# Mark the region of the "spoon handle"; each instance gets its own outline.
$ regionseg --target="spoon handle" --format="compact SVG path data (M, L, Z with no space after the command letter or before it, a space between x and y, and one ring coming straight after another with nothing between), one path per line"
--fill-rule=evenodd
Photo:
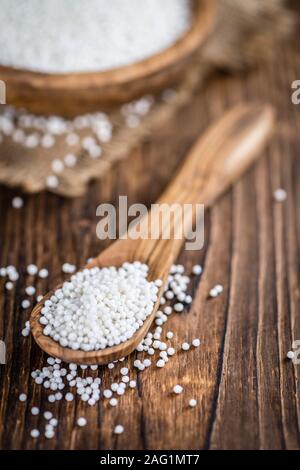
M274 123L274 109L269 105L255 105L240 104L230 110L206 131L196 142L173 180L159 199L159 203L202 203L209 206L242 175L261 153L263 147L272 131Z
M149 256L150 265L163 258L167 270L169 264L174 262L182 246L185 238L179 235L191 232L196 216L196 204L202 204L207 208L242 175L261 153L263 147L271 133L274 125L274 109L269 105L249 104L240 104L230 110L214 124L197 140L177 173L157 202L160 206L165 205L167 212L169 205L193 205L191 217L183 217L180 211L173 217L167 217L162 224L162 210L152 210L140 221L140 233L144 234L144 240L136 240L134 251L137 258L139 253L143 254L142 258ZM151 218L151 227L155 226L159 230L160 238L155 240L148 237L150 224L148 219ZM168 239L169 233L173 233L172 237ZM131 229L128 233L130 239Z

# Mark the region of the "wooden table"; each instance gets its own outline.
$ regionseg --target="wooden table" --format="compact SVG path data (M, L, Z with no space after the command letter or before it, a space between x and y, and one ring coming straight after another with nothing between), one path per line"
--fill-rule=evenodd
M131 364L131 377L137 377L138 386L121 397L116 408L110 407L107 400L100 400L95 408L78 401L48 404L46 390L32 382L30 371L45 364L45 357L31 339L22 337L20 333L30 312L21 310L20 302L24 297L24 280L18 281L16 291L4 291L4 280L0 279L0 336L7 344L7 366L1 366L0 414L1 448L21 449L298 449L300 445L300 367L285 359L293 340L300 339L299 293L300 259L300 158L300 106L293 105L290 98L292 81L300 78L300 55L290 45L277 48L275 61L234 77L218 76L200 93L191 104L125 161L115 166L102 182L91 184L86 197L70 201L48 194L27 197L23 210L15 210L10 206L14 192L1 187L0 192L0 266L14 264L24 273L27 264L33 262L50 270L49 279L36 281L38 292L43 293L62 279L61 266L65 260L82 266L86 259L103 248L105 244L96 239L96 207L102 202L116 202L119 195L129 195L129 203L138 202L149 204L157 198L196 137L208 124L232 104L255 99L272 102L278 110L278 128L264 155L251 171L205 215L205 248L197 252L183 252L179 260L189 271L194 263L203 264L204 271L199 284L192 282L194 301L189 312L171 317L166 328L175 332L175 345L198 336L202 341L201 347L185 353L178 353L162 371L154 366L138 375L132 366L135 354L122 364ZM60 421L55 439L33 439L28 435L33 427L44 428L43 415L31 416L30 407L36 405L43 411L50 409ZM108 386L118 374L119 366L112 371L100 370L104 386ZM208 291L216 283L224 284L224 293L216 299L208 300ZM274 202L272 194L278 186L287 189L287 200L282 203ZM177 382L185 387L184 393L175 397L169 392ZM80 414L88 418L88 426L79 429L75 424ZM119 436L112 434L115 424L124 424L125 432ZM198 406L192 409L187 406L189 398L197 398ZM18 402L20 392L28 393L28 403Z

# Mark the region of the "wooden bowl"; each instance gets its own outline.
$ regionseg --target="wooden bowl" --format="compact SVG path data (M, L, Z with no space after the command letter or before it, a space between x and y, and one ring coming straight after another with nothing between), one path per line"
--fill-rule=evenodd
M188 32L171 46L163 51L148 58L130 65L102 72L55 74L47 74L0 66L0 79L6 83L6 103L21 107L25 107L28 111L40 114L56 114L68 116L72 116L89 112L108 109L118 104L126 102L148 93L154 93L166 87L176 85L184 73L188 62L204 42L213 25L215 16L215 0L193 0L193 19L192 24Z

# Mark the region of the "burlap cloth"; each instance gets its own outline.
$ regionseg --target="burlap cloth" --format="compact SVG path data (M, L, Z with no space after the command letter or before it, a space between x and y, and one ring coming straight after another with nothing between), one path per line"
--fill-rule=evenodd
M135 127L129 127L120 108L108 116L113 125L112 137L110 141L101 145L103 152L100 158L92 159L79 143L70 147L66 142L66 135L56 136L55 145L50 148L43 148L39 145L35 148L27 148L15 142L11 134L2 135L0 146L0 182L12 187L19 187L26 192L34 193L43 190L47 187L47 176L54 174L51 165L54 159L63 159L65 155L71 152L77 156L77 164L72 168L66 168L58 177L59 183L57 187L47 189L64 196L75 197L83 194L89 181L93 178L100 178L114 162L127 157L132 149L166 120L170 119L179 109L187 104L209 74L219 68L235 71L253 64L260 59L266 60L274 49L274 41L287 36L293 28L293 15L287 10L284 0L246 0L219 0L218 15L214 31L203 50L199 54L198 60L190 66L182 83L174 92L167 91L155 97L149 112L145 116L138 115L139 124ZM88 129L76 130L80 137L94 134ZM16 113L15 122L17 130L20 115ZM25 130L32 133L32 129ZM17 112L12 110L13 115Z

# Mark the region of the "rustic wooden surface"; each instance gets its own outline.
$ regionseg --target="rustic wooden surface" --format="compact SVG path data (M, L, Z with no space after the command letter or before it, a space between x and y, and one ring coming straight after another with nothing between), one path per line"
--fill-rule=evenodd
M183 76L190 62L196 60L195 51L201 46L213 27L216 15L216 0L193 0L193 20L192 25L188 32L174 44L159 53L139 62L122 67L118 67L108 71L100 72L56 74L49 74L23 70L17 70L11 67L0 65L0 71L1 79L6 82L7 102L26 109L31 112L45 114L60 114L66 116L75 116L79 114L88 113L102 109L110 109L115 105L127 102L147 93L155 93L167 87L174 86Z
M19 280L15 292L4 291L4 280L0 278L0 338L5 340L7 347L7 366L1 366L0 415L1 448L21 449L300 449L300 367L284 359L294 339L300 339L299 299L300 233L299 138L300 108L291 103L291 82L300 77L300 54L291 46L276 46L276 61L234 78L221 76L212 81L173 122L160 127L153 139L134 152L130 159L114 167L101 183L92 184L86 197L70 201L44 193L33 197L27 197L24 209L16 210L10 206L14 192L0 187L0 266L13 264L23 271L30 261L49 268L50 278L35 282L39 293L44 293L62 279L61 265L65 260L81 266L89 256L97 254L105 245L96 238L96 206L102 202L115 202L120 194L128 194L130 202L153 202L170 179L174 170L200 131L232 104L257 99L272 102L278 110L278 128L263 157L248 174L206 214L205 248L198 252L183 252L179 259L189 270L196 261L205 267L199 285L195 279L190 287L195 298L189 312L172 316L165 328L175 331L175 345L199 335L202 341L201 347L175 356L163 370L153 367L141 373L131 372L132 377L137 376L138 386L120 398L118 407L110 408L108 402L101 400L95 408L78 401L70 403L62 401L50 405L46 399L47 392L30 379L30 371L45 364L45 356L30 338L24 338L19 334L30 312L20 309L20 302L24 295L24 276ZM34 405L43 410L50 409L60 419L56 438L50 440L29 438L30 428L45 426L42 416L32 416L29 409ZM278 186L287 189L288 198L284 203L273 202L272 193ZM216 299L207 300L208 291L216 283L224 284L224 293ZM119 365L114 371L100 370L104 385L110 384L114 376L118 377ZM170 391L177 382L186 388L182 395L172 396ZM75 421L80 414L87 417L88 425L84 428L76 428ZM125 432L119 436L112 434L115 424L124 424ZM191 397L197 398L198 406L191 410L186 404ZM27 404L18 401L19 392L29 393ZM134 355L121 364L132 364Z

